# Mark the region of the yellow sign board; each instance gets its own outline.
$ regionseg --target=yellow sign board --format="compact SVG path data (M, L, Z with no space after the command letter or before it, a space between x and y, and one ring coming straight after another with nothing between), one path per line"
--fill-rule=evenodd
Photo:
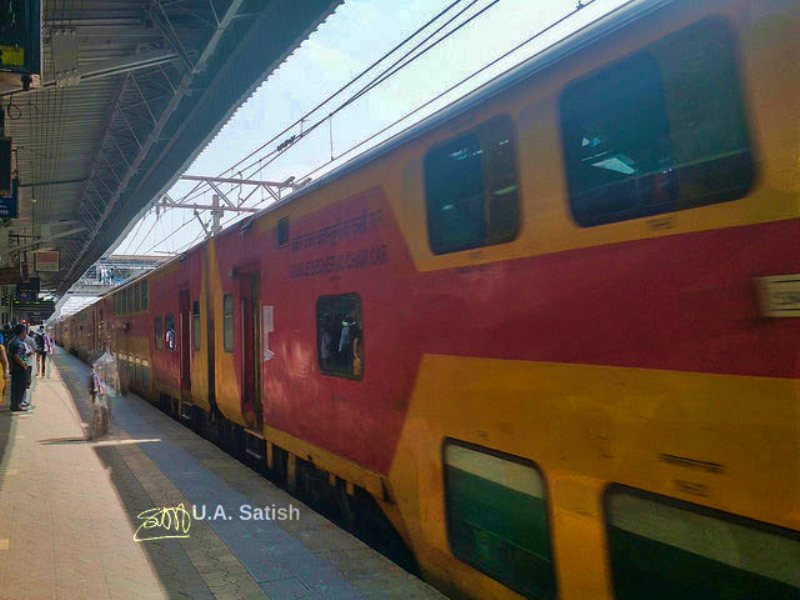
M0 66L25 66L25 51L23 47L17 46L12 46L0 45Z

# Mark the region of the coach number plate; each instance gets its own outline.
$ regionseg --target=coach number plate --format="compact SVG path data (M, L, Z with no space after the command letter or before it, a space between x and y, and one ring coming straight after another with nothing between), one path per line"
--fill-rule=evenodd
M800 317L800 274L792 275L761 277L756 279L758 289L761 314L767 317Z

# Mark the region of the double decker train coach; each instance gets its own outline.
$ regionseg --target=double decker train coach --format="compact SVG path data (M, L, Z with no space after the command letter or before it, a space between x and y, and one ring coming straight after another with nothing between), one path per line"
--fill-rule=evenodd
M377 148L106 297L93 317L112 331L114 350L126 365L131 388L227 447L259 460L291 488L322 480L347 513L376 506L408 545L424 577L450 595L489 598L800 598L800 324L796 282L800 275L800 4L791 0L675 0L630 2ZM73 340L82 312L61 325Z

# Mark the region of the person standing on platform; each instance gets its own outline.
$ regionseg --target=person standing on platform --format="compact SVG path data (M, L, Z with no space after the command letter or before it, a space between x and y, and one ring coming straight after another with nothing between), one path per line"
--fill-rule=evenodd
M28 387L26 393L26 403L29 407L33 405L33 400L32 396L36 386L36 382L33 377L36 364L36 341L34 337L34 331L30 325L23 321L26 327L26 333L23 338L27 351L26 362L28 370Z
M8 351L11 358L10 370L11 376L10 409L15 412L29 411L30 405L26 400L30 383L30 368L27 361L29 354L25 340L27 336L27 327L23 324L17 324L14 329L14 336L8 346Z
M5 345L7 340L4 332L0 332L0 370L2 370L0 378L0 403L2 405L5 391L8 386L9 372L9 364Z
M46 372L46 365L48 353L52 347L52 342L46 332L44 326L40 326L38 330L34 335L36 349L37 377L44 377Z

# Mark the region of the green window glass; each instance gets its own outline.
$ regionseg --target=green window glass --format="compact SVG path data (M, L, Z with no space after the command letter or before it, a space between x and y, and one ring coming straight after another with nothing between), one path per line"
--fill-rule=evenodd
M223 297L223 347L225 352L233 352L234 338L234 334L233 329L234 325L233 312L233 298L232 294L225 294Z
M570 207L576 222L582 226L591 226L691 208L740 198L749 190L755 175L731 32L723 22L711 19L696 24L647 47L642 51L573 83L564 90L560 101L564 158Z
M163 324L162 317L159 316L154 319L154 328L155 346L157 350L162 350L164 346Z
M555 598L556 590L548 515L543 478L530 461L448 441L444 450L447 527L451 550L455 556L523 595L533 598Z
M121 298L120 309L121 314L126 314L128 310L128 306L127 302L128 298L127 290L123 289L125 290L121 290L120 295Z
M148 310L149 306L148 291L148 282L146 279L141 282L141 306L142 310Z
M800 538L798 534L695 505L624 488L614 487L606 495L610 560L615 595L618 600L649 598L654 600L723 598L739 600L769 598L800 598Z
M200 306L199 301L194 301L192 311L192 328L194 348L195 351L201 351L201 345Z
M318 299L316 307L318 363L323 374L356 379L360 379L363 375L364 346L363 341L363 325L360 298L356 293L332 296L323 296Z
M137 283L137 285L131 287L132 291L132 297L133 305L132 309L135 313L141 310L141 296L140 287Z
M437 255L512 241L517 236L519 229L519 191L516 162L513 124L508 116L499 116L458 137L433 148L426 154L424 161L425 195L429 240L432 251Z

